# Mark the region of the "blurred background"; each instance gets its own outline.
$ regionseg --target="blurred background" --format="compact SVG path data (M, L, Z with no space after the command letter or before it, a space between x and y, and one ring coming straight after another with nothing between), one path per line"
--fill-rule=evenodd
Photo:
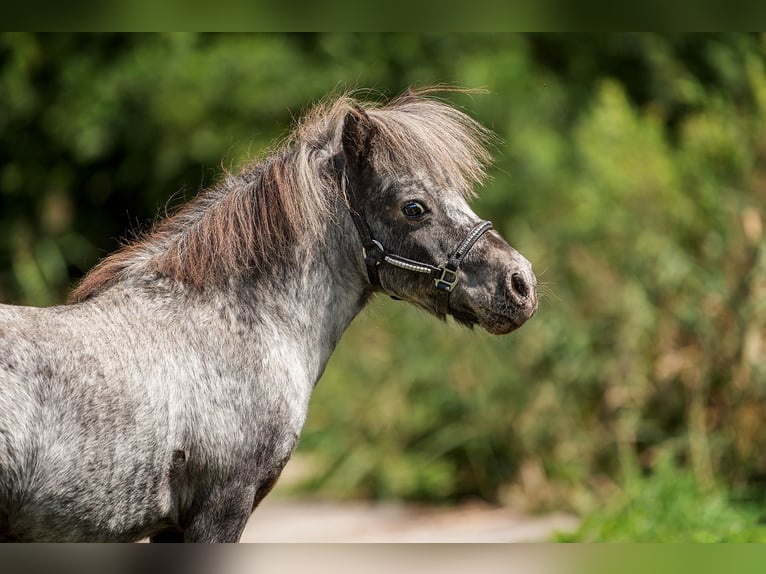
M766 36L737 34L691 35L331 34L0 35L0 301L28 305L59 305L78 278L118 244L218 179L224 169L236 169L289 131L294 119L329 92L361 86L374 99L394 96L410 86L445 84L487 89L488 94L446 96L500 136L491 177L473 206L534 264L545 293L537 315L521 330L501 339L442 323L404 304L378 298L348 330L313 396L309 417L282 494L346 500L407 501L443 505L479 501L529 512L568 511L583 518L577 530L557 535L558 540L693 541L766 541L762 523L766 476L766 260L763 221L766 198Z

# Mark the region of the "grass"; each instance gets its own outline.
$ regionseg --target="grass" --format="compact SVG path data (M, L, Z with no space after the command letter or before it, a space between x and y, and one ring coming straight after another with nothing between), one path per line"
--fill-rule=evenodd
M761 507L752 502L735 501L723 486L718 485L702 489L691 471L680 469L668 459L658 463L652 474L628 480L623 490L609 499L601 509L586 515L576 531L556 534L555 540L561 542L660 542L713 543L728 542L733 543L766 542L766 525L762 524L764 516Z

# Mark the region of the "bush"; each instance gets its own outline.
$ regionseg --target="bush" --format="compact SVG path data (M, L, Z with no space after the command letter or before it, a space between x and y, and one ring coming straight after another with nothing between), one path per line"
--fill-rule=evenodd
M613 494L601 508L593 510L574 533L557 533L555 540L563 542L638 542L749 543L766 543L766 526L760 523L760 506L750 502L734 501L729 493L720 487L702 488L692 472L679 470L668 456L657 462L655 471L648 477L634 477L628 481L624 489Z

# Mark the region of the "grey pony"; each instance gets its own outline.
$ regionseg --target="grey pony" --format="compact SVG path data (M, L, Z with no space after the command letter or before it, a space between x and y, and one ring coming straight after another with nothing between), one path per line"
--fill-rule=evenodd
M480 221L467 204L489 164L490 133L460 111L423 92L410 92L384 105L362 103L347 94L323 101L308 113L280 148L202 193L142 236L101 261L73 292L69 304L48 308L0 305L0 541L139 541L237 542L253 510L273 486L296 444L307 413L309 398L343 332L374 293L350 210L361 213L382 246L405 257L437 264L447 259L461 238ZM460 323L503 335L521 326L537 309L536 280L529 263L494 231L488 231L463 259L459 281L451 295L448 312ZM385 292L441 317L432 278L384 263L379 269L380 286Z

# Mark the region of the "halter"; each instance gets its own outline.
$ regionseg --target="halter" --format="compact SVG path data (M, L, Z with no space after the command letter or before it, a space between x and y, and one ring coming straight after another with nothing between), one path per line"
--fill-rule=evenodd
M350 207L350 212L363 246L363 253L369 281L374 288L388 294L393 298L398 299L386 291L380 281L378 268L383 262L408 271L430 275L435 284L437 299L437 309L440 314L445 315L449 314L449 305L450 295L459 280L459 267L468 252L484 233L493 228L491 221L482 221L471 229L471 230L443 265L436 266L406 258L389 251L377 240L373 236L370 228L362 213Z
M373 235L362 210L357 210L352 204L353 192L349 194L349 211L362 243L362 249L369 282L374 289L387 294L394 299L400 299L389 293L381 284L378 269L381 264L385 263L412 272L430 275L434 282L436 290L437 311L442 315L449 314L450 295L459 281L459 268L464 258L476 242L493 227L491 221L482 221L473 227L444 264L437 266L403 257L387 250ZM341 154L333 158L332 165L341 186L349 190L350 185Z

